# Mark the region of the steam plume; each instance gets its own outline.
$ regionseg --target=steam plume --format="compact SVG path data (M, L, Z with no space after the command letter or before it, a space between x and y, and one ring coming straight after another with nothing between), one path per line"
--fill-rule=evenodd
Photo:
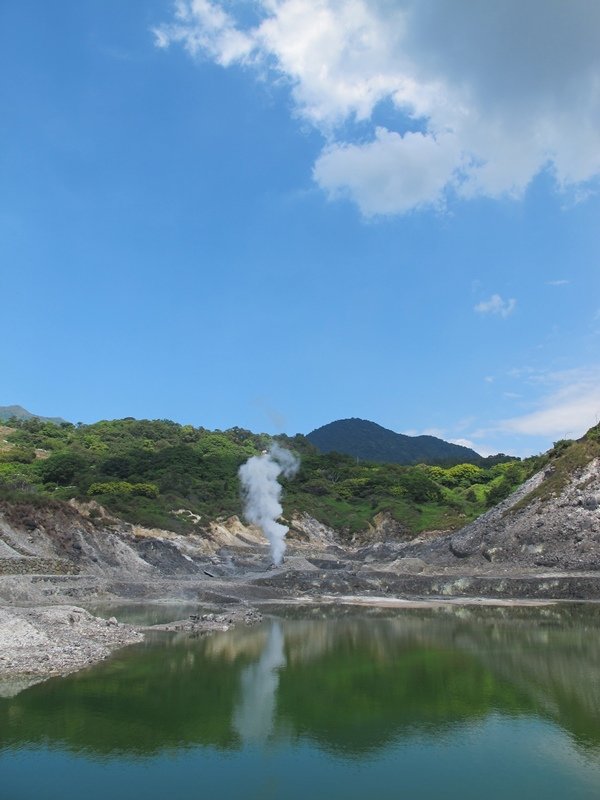
M248 521L259 526L270 543L274 564L281 564L286 547L285 538L289 528L277 521L283 512L280 500L282 488L277 479L281 475L291 479L299 469L299 458L275 442L267 453L249 458L239 469L239 475L242 486L242 494L244 502L244 514Z

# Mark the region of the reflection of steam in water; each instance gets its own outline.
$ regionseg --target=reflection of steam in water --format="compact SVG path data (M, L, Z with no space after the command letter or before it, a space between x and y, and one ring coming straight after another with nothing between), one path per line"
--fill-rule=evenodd
M332 668L330 656L343 668L366 653L375 672L403 662L410 678L410 654L416 652L445 653L466 656L473 665L478 664L503 687L512 686L529 712L533 706L546 718L556 722L600 756L600 607L588 606L584 608L555 606L538 609L516 608L468 608L447 607L366 617L364 612L331 619L286 619L270 627L237 628L203 641L204 655L210 659L233 663L240 659L254 663L241 672L239 693L232 724L244 742L263 742L274 732L276 712L281 726L294 728L298 708L289 708L289 700L282 691L278 670L285 665L287 682L302 679L303 671L316 669L326 672ZM442 663L439 670L450 669Z
M241 676L241 696L233 715L233 725L244 743L259 743L267 740L273 729L279 680L279 669L286 664L283 633L280 623L274 622L271 627L263 650L258 661L244 669Z

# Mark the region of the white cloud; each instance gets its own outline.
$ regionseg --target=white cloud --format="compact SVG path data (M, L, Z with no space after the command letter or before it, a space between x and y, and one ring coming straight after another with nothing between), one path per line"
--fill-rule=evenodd
M488 314L497 315L503 318L506 318L513 313L516 307L516 300L512 298L505 300L498 294L493 294L487 301L483 301L474 306L474 310L478 313L483 314Z
M421 430L413 429L403 431L404 434L410 436L433 436L444 440L450 443L469 448L481 455L485 457L499 453L498 448L481 443L474 443L471 438L459 437L452 438L449 431L441 428L432 427ZM467 418L452 425L453 431L457 432L464 427L468 427L474 422L474 418ZM480 432L476 432L472 436L476 439ZM480 436L485 436L487 432L483 431Z
M224 67L236 62L242 62L248 58L254 49L253 38L237 28L234 19L221 8L219 4L206 0L175 0L175 21L171 24L154 29L156 45L163 49L174 43L181 43L192 56L205 54Z
M313 174L316 181L330 196L348 196L354 199L365 216L401 213L428 205L441 205L445 186L451 179L456 166L455 140L446 136L437 138L417 132L407 132L403 136L383 128L377 128L374 140L365 144L334 144L326 148L316 162Z
M443 439L446 435L444 430L440 428L436 427L429 427L424 429L423 429L419 435L430 436Z
M439 206L446 196L520 196L537 173L550 168L560 189L572 188L584 196L600 169L600 3L572 0L568 4L557 0L503 0L491 14L487 4L463 0L259 0L251 5L259 19L246 25L235 15L244 4L219 0L177 0L173 22L155 30L157 46L179 43L194 57L206 57L224 66L241 65L287 83L293 96L295 113L322 132L327 142L314 167L314 179L331 196L352 197L365 215L402 213L429 205ZM377 127L373 119L382 100L397 110L397 124ZM356 133L355 121L373 123L367 139L364 126Z
M580 436L588 429L600 420L600 370L573 370L548 376L555 385L549 394L541 398L535 410L522 415L503 420L498 423L497 429L503 432L535 436L536 435L560 438L575 438Z
M554 280L546 281L547 285L557 287L567 285L571 282L570 281L565 279L557 279L559 280Z
M507 391L501 395L509 401L518 401L515 408L524 408L522 413L480 424L475 416L455 424L446 430L434 429L419 431L411 431L409 435L427 434L439 436L449 442L469 447L485 457L500 452L529 456L533 450L538 451L547 449L553 441L564 438L579 438L591 427L600 421L600 366L590 366L581 368L561 371L535 370L530 367L511 371L523 381L523 394Z
M448 440L450 443L469 448L474 449L475 446L471 440L464 438L455 438Z
M510 434L528 437L546 437L550 439L567 438L577 438L600 420L600 367L590 367L559 372L538 372L537 382L527 381L530 386L536 385L542 388L542 394L529 406L531 410L509 418L498 420L470 433L472 438L489 437L498 434ZM510 399L522 398L524 396L505 391L504 396Z
M479 443L475 443L470 439L464 438L448 439L450 443L463 446L473 450L484 457L497 454L498 450L486 445Z
M421 430L412 429L404 432L405 435L414 436L433 436L444 440L450 443L469 448L473 450L484 457L498 453L498 448L494 448L482 443L474 443L472 439L461 437L451 438L448 431L434 427ZM460 422L452 426L455 431L462 426Z

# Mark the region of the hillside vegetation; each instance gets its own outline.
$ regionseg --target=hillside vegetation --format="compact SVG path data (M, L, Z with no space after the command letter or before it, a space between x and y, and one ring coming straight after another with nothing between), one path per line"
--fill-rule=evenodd
M36 419L11 419L0 429L0 497L14 500L25 496L41 503L48 498L94 500L130 522L184 532L222 516L242 513L237 470L246 459L269 446L271 437L238 428L214 432L165 420L150 421L130 418L87 425L53 424ZM354 457L335 453L320 454L304 436L291 437L280 436L278 440L301 456L301 469L295 480L285 483L284 514L289 518L294 512L306 512L345 535L367 530L374 517L384 511L400 524L407 536L427 529L457 529L506 496L539 466L539 459L503 462L487 468L467 463L447 467L428 465L406 466L365 462L357 463Z

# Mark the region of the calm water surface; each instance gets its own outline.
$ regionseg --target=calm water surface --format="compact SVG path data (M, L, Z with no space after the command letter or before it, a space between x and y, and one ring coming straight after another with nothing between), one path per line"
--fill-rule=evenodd
M97 800L191 798L321 798L494 799L499 798L600 798L600 609L593 606L533 609L454 609L349 612L332 617L317 609L269 620L255 629L241 628L204 638L164 635L122 651L109 661L75 675L33 686L13 698L0 698L0 799L5 800Z

